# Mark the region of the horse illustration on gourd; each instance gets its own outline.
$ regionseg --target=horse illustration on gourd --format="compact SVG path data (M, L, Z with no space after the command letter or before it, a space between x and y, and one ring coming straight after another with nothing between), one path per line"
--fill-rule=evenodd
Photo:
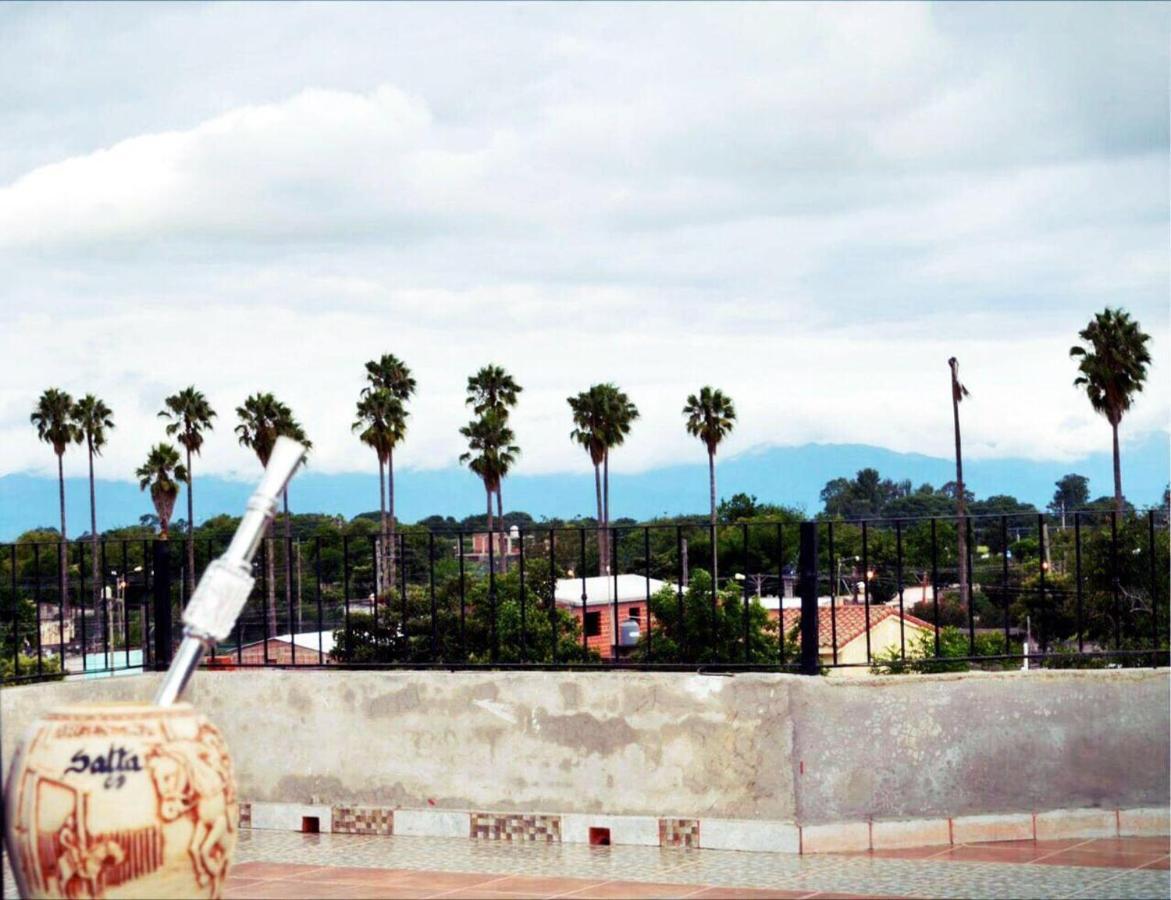
M254 585L250 567L283 492L305 453L303 445L282 436L274 444L263 476L224 555L209 564L183 612L184 636L152 704L86 705L49 710L35 722L14 756L8 781L5 838L22 898L168 897L221 898L237 836L238 804L230 757L218 730L187 704L177 702L205 653L230 636Z

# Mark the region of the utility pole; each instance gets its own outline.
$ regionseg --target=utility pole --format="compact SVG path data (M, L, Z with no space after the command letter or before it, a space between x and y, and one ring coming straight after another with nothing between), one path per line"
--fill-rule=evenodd
M969 592L967 562L967 529L965 503L965 487L963 478L961 434L959 416L959 402L970 393L959 380L957 359L953 357L948 360L951 376L956 467L957 539L960 598L961 604L966 607L969 601Z

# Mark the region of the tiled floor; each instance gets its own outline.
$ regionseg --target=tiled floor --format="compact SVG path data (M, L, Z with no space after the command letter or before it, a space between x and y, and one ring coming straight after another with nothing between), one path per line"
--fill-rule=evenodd
M620 846L600 847L572 844L518 844L458 839L313 835L253 830L243 831L227 890L227 900L305 900L309 898L469 898L656 898L824 898L843 896L994 898L1106 897L1171 898L1171 839L1141 838L997 843L812 856ZM6 871L4 898L17 897Z

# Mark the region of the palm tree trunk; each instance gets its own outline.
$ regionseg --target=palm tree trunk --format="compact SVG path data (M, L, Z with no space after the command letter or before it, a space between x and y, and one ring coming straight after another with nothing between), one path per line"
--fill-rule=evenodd
M273 545L275 538L275 521L270 521L266 529L265 556L266 598L266 621L267 633L270 638L276 636L275 579L275 570L273 554Z
M958 579L961 604L966 608L969 601L969 594L967 560L967 535L965 501L965 490L963 478L961 434L958 410L959 395L953 368L952 383L954 437L956 460L957 543L958 559Z
M63 454L58 452L59 497L60 529L61 539L59 553L59 601L62 607L64 617L68 618L70 614L67 577L67 548L65 494L63 474Z
M606 556L606 547L604 527L605 518L602 487L600 463L594 463L598 529L597 534L598 556L598 568L599 574L604 574L604 567Z
M609 529L609 493L608 470L608 448L603 458L603 489L602 493L603 503L603 508L602 512L604 525L603 533L605 537L604 543L606 551L605 568L606 573L610 575L611 559L611 535Z
M395 578L396 572L396 555L397 551L396 539L395 495L394 484L393 451L389 451L387 457L387 483L389 527L389 543L387 548L388 558L388 586L392 591L396 582Z
M1122 490L1120 459L1120 452L1117 422L1112 422L1113 464L1115 507L1118 517L1122 517L1124 510L1124 502Z
M507 560L504 518L502 508L502 497L501 486L499 483L496 488L497 512L498 525L501 534L499 546L500 548L500 554L499 559L500 571L507 572Z
M191 456L191 449L186 448L187 482L188 493L187 498L187 593L188 599L193 595L195 587L194 521L193 516L193 480Z
M485 486L487 501L487 537L489 550L491 550L494 539L493 504L493 491L488 481L485 481Z
M387 583L387 519L385 473L385 462L380 452L378 456L380 492L380 523L378 565L378 579L376 585L376 603L378 596L385 592Z
M292 543L291 520L289 512L288 491L287 486L283 493L284 526L285 538L282 549L282 556L285 566L285 581L284 586L285 590L286 608L291 632L293 620L292 593Z
M718 574L718 538L716 526L717 507L716 500L717 493L716 489L715 454L709 450L709 469L710 503L711 540L712 544L713 583L718 592L719 587Z
M89 477L89 487L91 515L91 572L93 585L94 607L95 612L99 617L103 635L106 625L105 620L101 613L101 605L102 587L99 562L99 548L96 524L96 499L94 479L93 460L94 453L92 439L87 437L87 442Z

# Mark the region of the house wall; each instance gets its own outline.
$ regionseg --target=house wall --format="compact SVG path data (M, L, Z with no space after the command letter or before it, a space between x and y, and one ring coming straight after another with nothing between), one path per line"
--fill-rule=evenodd
M1167 807L1171 694L1167 670L1047 671L833 679L762 673L716 675L658 672L492 672L293 670L199 671L192 683L191 701L221 727L233 751L242 798L258 802L349 804L401 808L723 818L808 825L874 819L1037 811L1087 807ZM150 698L158 675L9 687L0 692L4 757L10 759L16 739L39 710L65 702Z
M900 619L896 616L888 616L871 627L870 650L871 661L889 648L900 649ZM838 663L842 665L853 664L850 668L843 668L838 674L855 677L868 674L867 661L867 643L864 633L838 649ZM908 656L912 655L912 648L919 635L928 633L926 630L905 622L905 640Z
M614 625L613 604L588 605L587 611L600 613L601 630L598 635L587 638L587 644L590 649L599 653L603 659L611 659L614 640ZM637 609L639 613L638 619L641 632L645 634L647 626L647 615L648 605L644 599L629 601L618 601L618 624L629 619L631 609ZM582 606L562 607L571 611L584 630Z

